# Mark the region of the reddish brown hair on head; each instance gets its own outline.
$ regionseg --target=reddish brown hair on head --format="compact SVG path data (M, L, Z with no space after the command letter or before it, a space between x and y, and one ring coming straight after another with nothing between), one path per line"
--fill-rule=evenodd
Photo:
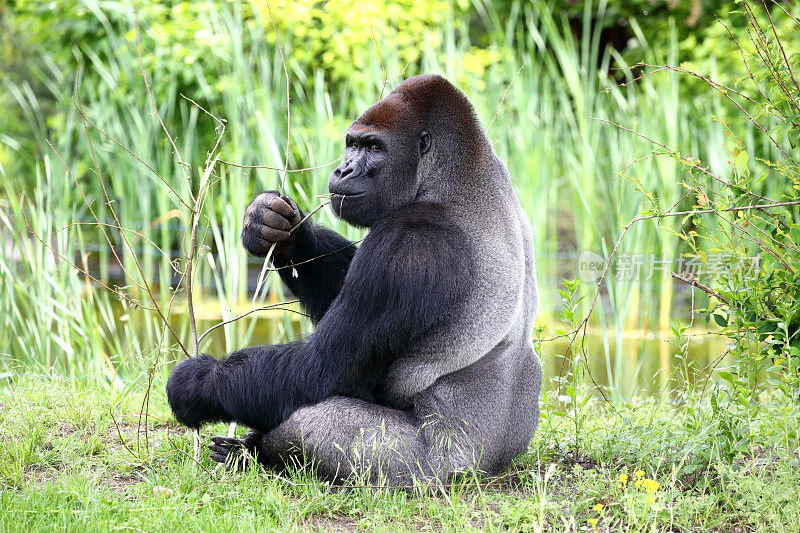
M426 74L409 78L396 87L388 96L371 107L354 123L354 127L359 126L390 130L405 129L427 129L434 135L438 133L453 133L465 140L486 139L471 104L465 95L442 76L431 74Z

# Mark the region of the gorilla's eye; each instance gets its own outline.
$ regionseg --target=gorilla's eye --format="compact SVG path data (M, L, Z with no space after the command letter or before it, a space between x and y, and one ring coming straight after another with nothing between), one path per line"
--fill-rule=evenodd
M354 148L358 148L358 142L354 140L350 142L349 147Z
M371 151L378 151L380 150L380 146L376 144L372 144L370 148Z

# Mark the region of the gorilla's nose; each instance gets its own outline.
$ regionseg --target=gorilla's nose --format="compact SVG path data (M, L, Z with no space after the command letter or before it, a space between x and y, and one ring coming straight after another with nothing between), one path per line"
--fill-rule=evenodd
M353 163L346 164L342 170L340 170L341 167L337 168L337 171L339 171L339 178L342 180L346 180L354 175L358 175L357 170L359 166L356 162L351 162Z
M350 181L355 178L358 178L361 173L361 166L356 162L347 162L336 168L331 175L329 181L329 191L333 193L348 194L353 193L356 185L356 180Z

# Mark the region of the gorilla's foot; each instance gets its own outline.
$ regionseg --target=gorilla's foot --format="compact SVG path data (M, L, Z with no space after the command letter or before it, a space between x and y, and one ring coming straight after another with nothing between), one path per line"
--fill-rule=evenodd
M211 459L226 466L226 468L236 470L243 470L247 465L251 457L248 450L245 445L244 441L234 438L222 436L213 436L209 445L211 452Z

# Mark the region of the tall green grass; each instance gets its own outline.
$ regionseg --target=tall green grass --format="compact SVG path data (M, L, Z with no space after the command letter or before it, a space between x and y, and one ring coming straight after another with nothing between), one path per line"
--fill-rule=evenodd
M487 127L500 108L489 132L498 153L507 164L534 231L541 295L542 323L551 322L559 302L557 288L560 278L576 276L578 254L585 249L607 255L624 225L638 212L642 198L630 181L616 174L636 159L654 152L648 141L588 117L624 124L685 153L701 155L721 172L725 160L721 127L709 117L719 103L712 98L682 100L676 76L662 73L627 86L617 85L633 75L608 69L623 58L600 47L599 31L591 27L593 11L584 12L584 40L576 40L566 22L541 5L516 5L512 19L502 23L489 5L475 4L502 58L477 77L464 66L473 46L460 30L465 20L443 28L444 42L438 50L423 44L421 65L400 65L391 49L371 58L371 87L330 86L322 73L291 72L290 168L316 167L336 160L341 151L343 129L357 114L378 99L384 76L381 60L390 76L388 91L404 75L436 71L459 83ZM147 100L135 42L111 31L96 49L80 49L82 62L78 72L64 71L43 55L40 81L63 120L55 124L28 84L4 85L16 104L24 109L40 151L35 179L3 173L0 219L6 248L23 250L22 261L7 253L0 256L0 350L4 367L55 368L60 372L135 376L157 358L163 362L179 355L158 320L90 283L33 238L17 220L25 219L40 236L90 217L77 186L44 139L48 138L80 183L92 206L104 219L109 217L74 96L76 85L85 116L109 137L90 127L97 162L123 226L138 230L170 254L179 251L187 221L178 216L180 205L170 190L186 191L182 173ZM286 88L278 50L264 41L264 26L243 24L239 4L211 4L203 25L227 52L216 66L215 80L201 76L195 93L186 95L228 122L220 150L225 160L245 165L283 166L286 125ZM629 395L643 382L635 377L652 356L667 371L669 352L639 354L645 344L626 339L627 329L661 334L673 318L689 314L684 302L677 302L671 280L618 280L610 276L595 317L594 365L600 380ZM222 165L206 219L208 249L200 258L197 281L222 318L228 318L247 296L247 259L238 242L242 213L256 192L279 187L279 172ZM154 49L143 32L143 52L155 55L155 71L149 73L162 117L175 136L189 172L198 173L212 144L216 123L177 93L178 79L165 50ZM87 256L103 282L130 286L141 279L117 280L113 256L95 227L75 226L55 234L48 242L73 262ZM250 342L277 342L309 326L286 315L264 327L251 318L227 326L202 350L219 355ZM672 159L655 157L643 160L626 172L639 177L667 208L680 198L678 168ZM676 257L676 244L652 224L641 223L633 226L618 253ZM166 307L176 280L168 259L137 240L145 280L157 281L157 299ZM313 209L326 189L330 166L288 175L287 190L306 209ZM355 239L362 235L322 209L315 218ZM676 61L677 43L664 51L643 46L649 63ZM184 312L170 317L177 332L186 338L188 325ZM132 259L116 237L115 244L126 270L133 273ZM110 138L127 147L165 179L165 183ZM108 4L84 0L101 17Z

